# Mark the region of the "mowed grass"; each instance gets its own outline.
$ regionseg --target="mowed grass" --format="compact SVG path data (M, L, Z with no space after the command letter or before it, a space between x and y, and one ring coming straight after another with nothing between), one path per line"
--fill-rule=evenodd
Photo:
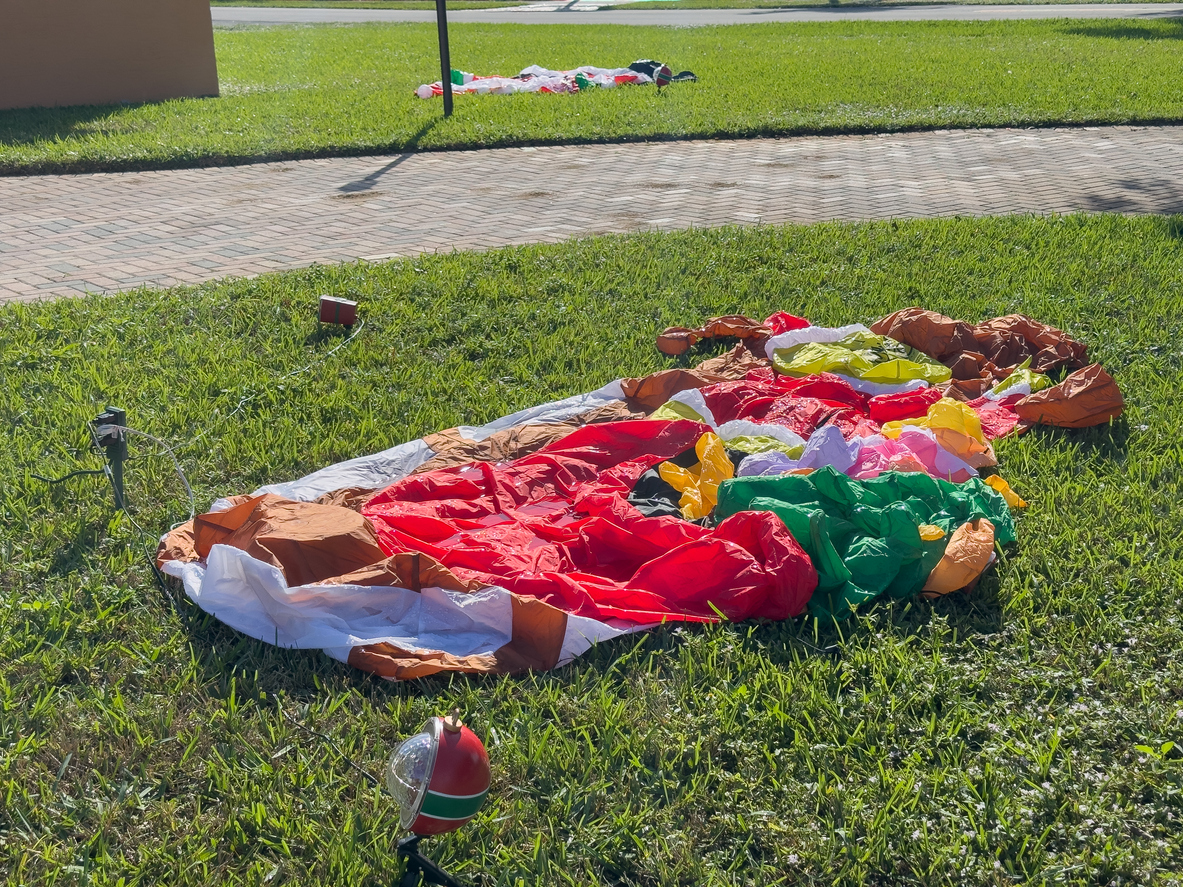
M6 884L378 885L397 879L395 805L293 719L324 733L370 773L429 716L458 704L488 745L495 775L488 805L468 828L430 843L430 852L472 885L1178 884L1183 857L1183 722L1180 380L1183 369L1183 219L1063 218L885 223L655 234L335 267L185 288L0 308L0 411L9 441L0 453L0 794L0 877ZM113 510L102 477L84 476L50 488L34 478L95 466L83 424L109 403L124 407L133 426L173 441L202 509L212 501L458 423L471 423L671 364L652 345L660 328L728 312L796 311L824 324L869 320L913 303L973 321L1020 310L1082 338L1124 388L1127 414L1111 426L1081 431L1042 429L998 445L1002 473L1031 504L1019 520L1019 539L972 596L869 609L839 629L809 622L667 627L600 646L564 669L513 677L457 677L388 684L313 652L282 651L244 637L155 587L135 528ZM156 534L183 517L188 506L167 458L135 442L127 478L135 519ZM317 333L312 305L323 292L357 297L366 326L355 341L329 356L342 336ZM813 649L838 645L836 660Z
M0 112L0 173L138 168L237 162L252 159L551 143L904 130L917 128L1183 121L1183 21L1083 21L770 24L684 29L623 26L455 25L452 29L453 67L484 74L514 74L531 63L562 69L583 64L620 67L640 58L657 58L700 75L699 83L591 91L575 95L459 96L453 118L443 120L441 101L414 98L413 89L439 77L436 28L419 24L254 28L216 31L222 97L136 106Z

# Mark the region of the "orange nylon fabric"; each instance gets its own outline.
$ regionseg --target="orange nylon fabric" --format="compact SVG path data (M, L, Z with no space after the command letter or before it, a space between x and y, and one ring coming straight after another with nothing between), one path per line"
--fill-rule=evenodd
M1103 424L1122 413L1124 406L1123 396L1112 377L1098 364L1093 364L1071 374L1059 384L1026 397L1017 403L1016 412L1023 421L1069 428L1082 428Z
M982 379L999 381L1009 375L1015 366L1030 358L1030 369L1041 374L1060 367L1075 369L1084 365L1087 346L1066 335L1063 331L1019 314L1006 315L973 325L931 311L910 306L872 323L871 330L877 334L889 336L932 357L950 367L956 380Z
M721 337L734 337L742 339L763 339L769 337L770 331L762 322L743 315L727 315L708 319L701 328L670 327L658 335L656 344L660 351L669 356L678 356L685 353L694 345L703 340Z
M755 356L740 344L727 353L704 361L693 369L671 369L659 371L644 377L622 379L622 388L630 406L650 413L666 403L672 395L684 390L700 388L720 382L741 380L753 370L770 366L769 360Z
M932 571L921 592L928 596L941 596L974 584L982 573L990 565L995 539L994 526L987 518L979 518L960 525L952 534L944 554Z

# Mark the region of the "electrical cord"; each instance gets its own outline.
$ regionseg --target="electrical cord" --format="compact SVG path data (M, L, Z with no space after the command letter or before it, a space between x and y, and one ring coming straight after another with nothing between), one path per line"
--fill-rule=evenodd
M348 755L342 751L332 738L325 734L307 726L292 716L284 708L279 709L286 719L294 725L326 743L351 767L367 778L373 786L381 786L381 781L358 764Z
M193 520L195 516L195 508L196 500L190 484L172 447L165 441L149 433L119 425L102 425L92 431L95 436L106 430L112 430L136 436L150 440L163 447L173 462L174 468L185 490L189 500L189 513L188 520ZM171 528L174 529L182 524L178 523Z
M362 331L366 325L363 319L351 334L327 352L303 367L277 377L274 381L279 382L303 374L323 363L334 354L354 340ZM241 412L244 407L259 396L257 392L241 398L233 410L226 414L222 419L229 419ZM177 445L178 449L188 448L202 440L212 431L212 426L207 425L206 429L196 436L183 443Z
M78 476L91 475L105 475L124 514L142 538L150 567L161 589L175 604L176 600L156 562L153 546L159 545L159 538L146 530L135 518L127 507L126 493L117 488L113 468L99 439L100 432L116 431L150 440L166 451L183 486L189 501L189 521L195 520L196 498L175 451L190 447L208 436L213 429L211 424L200 434L183 443L173 445L155 435L125 426L116 424L98 426L88 423L87 427L96 450L104 456L103 469L79 469L58 478L50 478L36 473L30 476L51 486L63 483ZM364 319L349 336L305 366L277 377L276 383L307 372L319 365L350 343L364 330ZM259 395L255 393L241 398L235 408L222 418L232 418ZM337 749L353 767L362 769ZM183 521L172 526L171 531L182 525ZM376 779L366 772L367 777L376 783Z
M59 478L50 478L34 473L29 474L33 478L39 480L51 486L65 482L77 476L90 475L103 475L107 473L105 469L84 469L71 472Z

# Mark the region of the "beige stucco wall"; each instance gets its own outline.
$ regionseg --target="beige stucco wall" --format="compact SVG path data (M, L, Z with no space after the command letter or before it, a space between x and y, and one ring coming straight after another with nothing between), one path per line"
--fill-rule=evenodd
M218 95L218 89L209 0L0 0L0 108L77 105L150 101L179 97Z

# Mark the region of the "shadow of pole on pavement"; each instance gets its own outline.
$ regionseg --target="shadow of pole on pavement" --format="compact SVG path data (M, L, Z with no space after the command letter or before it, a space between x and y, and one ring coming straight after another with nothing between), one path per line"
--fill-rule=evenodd
M416 149L419 143L442 118L432 118L415 133L407 143L406 150L389 163L363 178L345 184L338 188L341 193L354 193L367 191L373 188L382 177L417 153Z

